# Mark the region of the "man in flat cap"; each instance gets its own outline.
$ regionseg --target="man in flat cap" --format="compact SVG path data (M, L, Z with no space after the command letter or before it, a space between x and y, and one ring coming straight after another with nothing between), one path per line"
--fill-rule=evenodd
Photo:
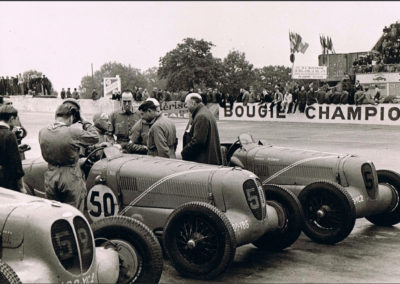
M124 150L129 153L142 154L147 154L148 149L147 148L148 137L150 128L155 120L148 121L142 118L136 122L130 132L130 142L123 147ZM160 112L160 104L158 100L154 98L149 98L145 101L152 101L156 107L156 111Z
M116 136L116 142L124 148L129 141L129 135L130 131L135 124L141 117L139 111L135 110L133 106L133 95L132 91L128 90L123 90L121 98L121 109L113 112L110 116L110 119L112 126L111 130L112 134Z
M11 190L22 191L23 187L22 178L24 174L21 161L17 140L15 134L10 130L13 126L17 126L19 124L17 111L12 105L1 105L0 108L0 186Z
M191 114L190 126L186 130L186 137L181 154L183 160L193 161L201 163L220 165L222 164L222 159L220 141L216 120L214 116L202 102L202 97L196 93L191 93L186 96L185 102Z
M56 109L55 122L46 127L41 129L39 133L39 142L43 158L48 164L48 168L45 174L45 186L46 198L55 200L72 205L82 211L84 208L84 201L87 194L86 186L82 172L78 162L81 147L85 147L98 143L99 137L96 129L92 124L80 116L80 104L75 99L67 99Z
M175 152L177 144L176 133L176 129L175 125L172 120L162 115L160 111L158 106L151 100L147 100L139 106L139 110L142 116L142 119L147 121L151 126L149 130L148 137L147 145L148 151L148 155L157 156L168 158L176 158Z

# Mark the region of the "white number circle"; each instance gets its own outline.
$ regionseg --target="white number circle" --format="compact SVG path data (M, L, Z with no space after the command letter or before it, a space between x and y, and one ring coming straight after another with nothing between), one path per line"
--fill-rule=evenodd
M118 201L115 195L112 190L108 187L100 184L101 185L96 185L90 189L88 193L87 200L87 206L88 214L92 221L96 221L105 217L117 215L119 208Z

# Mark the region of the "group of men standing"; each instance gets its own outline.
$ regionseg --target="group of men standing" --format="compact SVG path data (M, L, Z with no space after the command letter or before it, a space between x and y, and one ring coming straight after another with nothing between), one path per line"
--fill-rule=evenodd
M129 90L122 93L122 110L112 113L110 118L113 135L117 137L117 142L126 152L144 154L169 158L176 158L176 151L178 143L178 139L176 136L176 127L172 120L164 116L160 110L160 105L158 100L154 98L149 98L139 106L137 111L133 111L133 94ZM216 121L214 116L202 102L202 97L196 93L191 93L186 96L185 102L191 115L185 134L181 155L183 160L214 164L222 164L219 136Z
M41 94L46 95L51 95L52 89L52 85L48 78L44 75L38 76L34 75L30 76L29 74L25 79L21 73L16 76L7 77L0 77L0 96L24 95L32 93L32 95L37 95Z
M70 204L83 211L87 192L84 175L78 162L83 148L88 149L106 145L113 145L128 153L136 153L175 159L178 141L175 124L172 120L162 114L158 100L154 98L149 98L141 104L136 111L133 106L133 93L128 90L121 93L121 109L109 115L105 113L99 113L94 115L92 124L81 115L81 109L78 101L71 99L65 99L57 109L55 115L55 121L39 131L39 142L42 156L49 165L44 177L45 191L47 198ZM183 140L183 146L181 154L183 160L220 165L222 161L219 136L216 120L214 116L202 102L202 97L196 93L189 93L185 100L191 115ZM0 186L19 191L23 191L22 178L24 174L22 167L15 136L10 130L17 116L17 112L12 106L0 107L0 154L2 163L0 167ZM9 161L8 165L3 161Z
M72 98L76 100L80 99L80 96L76 88L75 87L72 93L71 92L70 87L69 89L68 87L66 92L64 88L63 87L60 93L60 95L61 99Z

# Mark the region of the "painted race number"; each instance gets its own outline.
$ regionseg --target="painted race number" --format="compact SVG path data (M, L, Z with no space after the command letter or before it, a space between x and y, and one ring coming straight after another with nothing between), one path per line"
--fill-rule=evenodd
M105 217L116 215L119 211L118 201L112 190L108 187L104 185L96 185L90 189L87 199L88 214L93 221L96 221Z

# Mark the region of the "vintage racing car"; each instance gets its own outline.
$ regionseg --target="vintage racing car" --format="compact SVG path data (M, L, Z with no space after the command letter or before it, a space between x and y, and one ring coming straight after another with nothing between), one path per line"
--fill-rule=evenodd
M16 192L0 187L1 258L0 265L0 283L7 283L92 283L117 283L119 267L118 253L113 249L106 249L102 247L95 247L92 232L88 223L82 213L72 206Z
M339 242L346 238L354 227L356 218L364 217L376 225L389 226L396 224L400 221L399 193L400 189L400 175L396 172L385 170L376 170L373 163L355 155L330 153L274 146L268 144L263 141L255 141L250 134L241 134L235 143L222 143L226 154L226 163L231 166L237 166L251 171L260 177L264 186L274 184L290 190L298 196L304 211L304 233L313 240L317 242L331 244Z
M162 273L162 252L155 236L151 231L137 220L121 216L104 218L101 223L94 224L97 229L96 244L89 223L81 212L70 205L0 188L0 214L1 232L0 283L131 283L136 280L146 283L157 283ZM135 238L136 244L135 249L142 247L149 247L149 239L154 243L152 248L146 248L151 264L145 264L139 269L133 269L141 263L139 259L144 258L139 252L128 254L130 249L126 239L107 235L107 230L115 230L132 234L131 239ZM143 273L133 273L140 270L147 270L147 275ZM145 269L144 265L151 266ZM131 256L136 255L136 260Z
M267 196L258 177L249 171L239 168L216 166L164 158L122 153L113 147L95 149L81 164L87 176L87 214L95 223L100 222L107 216L128 216L142 221L161 238L165 250L177 271L188 277L203 279L211 279L223 272L233 260L237 246L252 243L263 250L278 250L286 248L296 241L301 231L303 218L301 206L296 196L288 190L278 186L268 186ZM47 165L42 158L23 161L25 186L32 195L43 195L43 179ZM104 157L96 162L97 151L104 151ZM93 226L94 233L100 232L99 227Z

